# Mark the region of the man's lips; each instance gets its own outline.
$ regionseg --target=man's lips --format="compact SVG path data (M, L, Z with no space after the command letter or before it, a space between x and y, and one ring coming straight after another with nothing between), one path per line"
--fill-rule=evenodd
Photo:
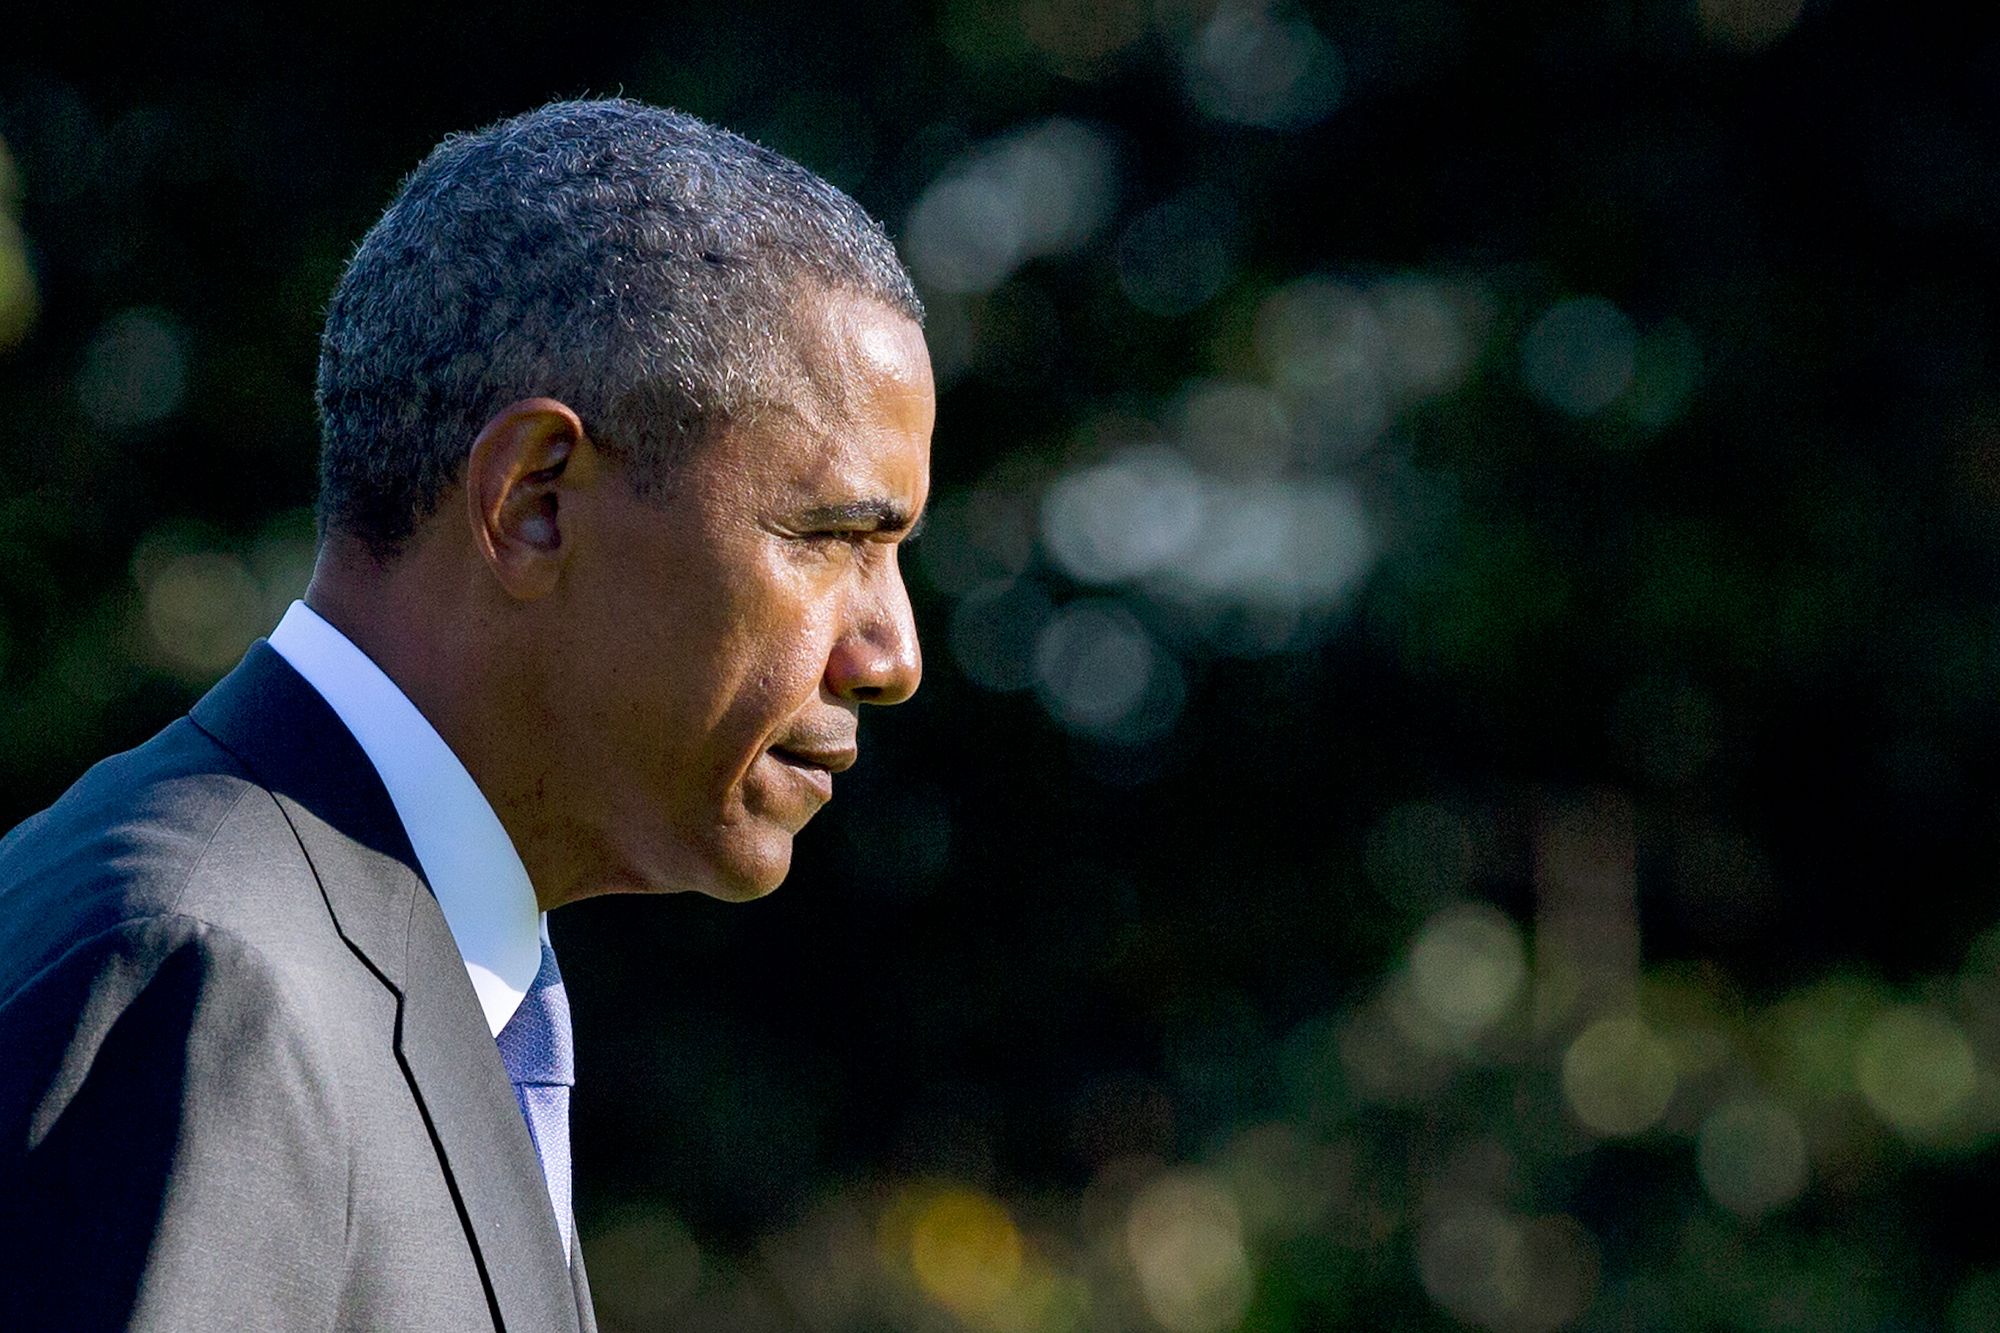
M835 773L845 771L856 762L858 752L855 747L815 748L778 744L770 747L770 753L781 761L795 766L818 768Z
M814 790L822 804L832 799L833 774L852 766L858 756L855 748L802 750L774 744L767 752L777 763L793 772Z

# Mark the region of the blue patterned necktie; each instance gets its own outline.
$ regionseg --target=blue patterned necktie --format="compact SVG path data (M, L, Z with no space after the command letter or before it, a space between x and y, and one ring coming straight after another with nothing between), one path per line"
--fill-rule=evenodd
M545 940L541 947L541 966L525 996L496 1039L542 1167L566 1257L570 1249L573 1224L569 1127L569 1099L574 1080L574 1052L566 992L552 947Z

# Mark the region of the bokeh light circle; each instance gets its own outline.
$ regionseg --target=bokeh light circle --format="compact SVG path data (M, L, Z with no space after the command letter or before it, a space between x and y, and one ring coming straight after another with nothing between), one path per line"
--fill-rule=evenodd
M1427 923L1412 946L1410 960L1411 981L1417 999L1430 1015L1458 1036L1476 1035L1496 1023L1518 996L1526 975L1526 953L1517 927L1500 912L1484 905L1462 905L1441 911Z
M1604 1136L1630 1136L1655 1126L1665 1112L1676 1088L1677 1072L1671 1048L1636 1017L1621 1015L1602 1018L1587 1026L1566 1049L1562 1064L1562 1086L1574 1115L1584 1126Z
M1069 729L1096 738L1136 744L1155 739L1173 727L1185 698L1179 666L1163 646L1120 604L1107 600L1087 600L1065 606L1046 623L1037 639L1034 658L1037 691L1050 712Z
M926 1202L910 1222L909 1265L921 1289L940 1304L959 1313L975 1315L995 1309L1012 1292L1023 1268L1023 1239L1006 1209L996 1200L970 1189L945 1190Z
M1632 320L1612 302L1596 295L1558 301L1538 318L1521 341L1521 363L1524 382L1535 395L1564 414L1575 417L1591 417L1611 406L1632 383L1638 359L1639 338Z
M1712 1197L1724 1207L1744 1217L1756 1217L1794 1201L1806 1187L1808 1168L1807 1144L1797 1116L1780 1104L1760 1099L1738 1099L1718 1107L1702 1122L1697 1141L1697 1160L1700 1179Z
M1147 1185L1134 1199L1125 1226L1125 1243L1149 1313L1173 1333L1217 1333L1237 1326L1250 1300L1252 1277L1239 1209L1228 1191L1206 1174L1188 1171L1167 1174Z
M1976 1057L1964 1034L1948 1016L1930 1007L1911 1006L1891 1009L1876 1016L1863 1033L1855 1052L1855 1080L1872 1108L1892 1128L1909 1139L1930 1140L1950 1129L1972 1096L1979 1076Z

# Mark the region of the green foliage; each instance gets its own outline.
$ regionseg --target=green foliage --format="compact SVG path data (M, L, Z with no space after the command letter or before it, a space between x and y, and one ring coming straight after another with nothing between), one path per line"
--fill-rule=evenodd
M0 71L0 379L11 484L0 511L0 806L24 817L95 759L170 720L279 614L310 568L316 328L341 262L399 177L440 136L557 95L620 90L710 116L801 158L883 215L924 287L942 392L932 522L907 563L929 651L924 694L870 726L865 760L802 843L795 880L766 904L595 903L559 921L580 1034L579 1199L607 1329L1987 1328L2000 1318L2000 1257L1984 1219L2000 1109L2000 986L1992 943L2000 451L1994 385L1991 43L1984 36L1849 0L1571 6L953 1L924 9L699 5L633 15L352 8L279 20L233 4L85 36L65 13L15 15Z

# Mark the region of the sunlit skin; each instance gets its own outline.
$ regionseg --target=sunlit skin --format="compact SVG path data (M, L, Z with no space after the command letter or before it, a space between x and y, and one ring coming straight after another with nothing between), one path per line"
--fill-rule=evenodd
M838 772L855 762L860 705L900 703L917 689L922 661L897 553L927 500L935 393L923 335L909 318L866 297L815 293L792 325L793 387L703 442L676 471L668 498L640 498L614 454L596 444L568 405L528 398L501 410L470 444L464 480L390 567L379 566L357 542L333 533L324 544L306 601L382 666L444 737L488 797L520 852L544 909L603 892L692 890L734 900L770 891L789 871L793 835L830 799Z

